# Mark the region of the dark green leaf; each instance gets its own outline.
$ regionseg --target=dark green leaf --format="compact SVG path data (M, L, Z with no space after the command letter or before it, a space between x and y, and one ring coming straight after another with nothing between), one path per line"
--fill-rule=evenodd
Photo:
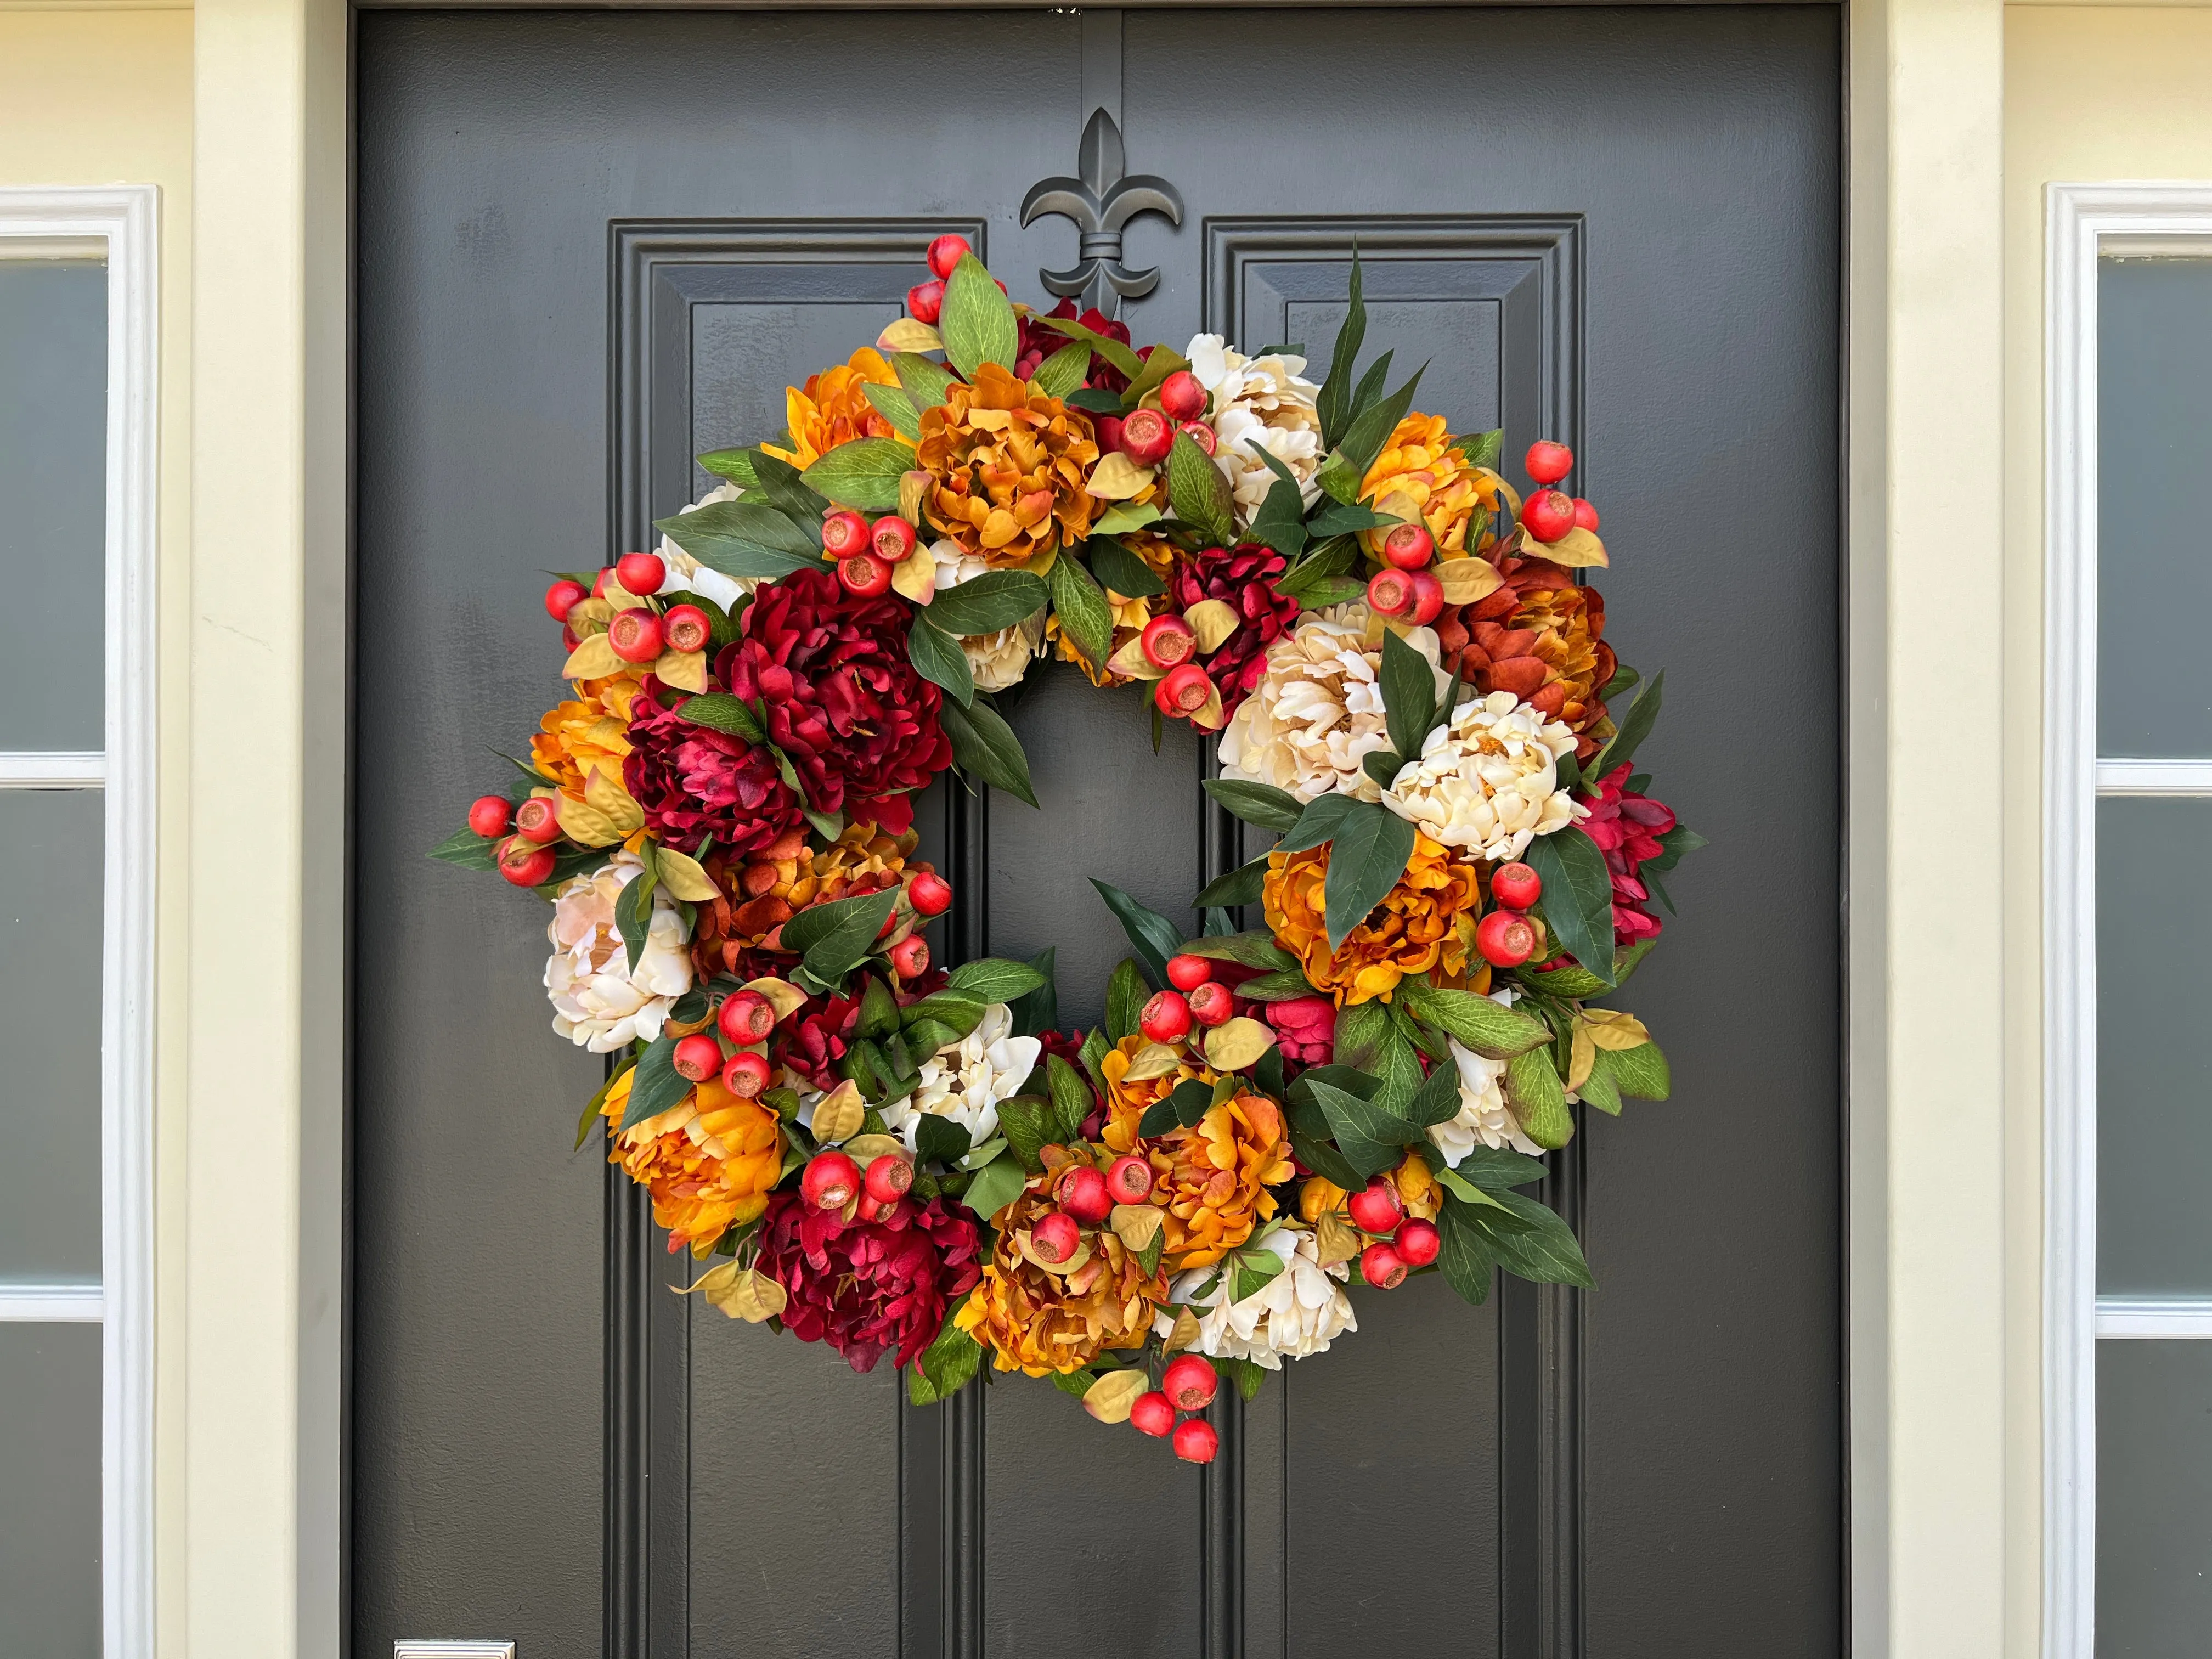
M498 842L477 836L471 830L464 829L428 851L428 857L465 868L488 871L497 868L495 849Z
M694 1086L674 1070L672 1059L677 1039L665 1035L650 1044L638 1060L620 1129L627 1130L676 1106Z
M1395 516L1383 514L1364 504L1333 502L1324 506L1315 514L1310 525L1316 536L1328 537L1353 533L1400 522Z
M1092 350L1085 342L1073 342L1050 355L1030 378L1032 388L1053 398L1065 398L1078 387L1088 372Z
M1166 964L1169 958L1182 952L1184 947L1182 931L1164 917L1146 907L1121 889L1092 878L1091 884L1119 921L1141 958L1156 988L1167 986Z
M975 996L947 989L935 993L901 1009L901 1024L911 1031L929 1022L942 1025L953 1034L952 1041L967 1036L980 1024L988 1008L985 1001ZM921 1051L925 1055L945 1045L940 1039L933 1048Z
M1455 1065L1439 1062L1415 1091L1402 1115L1412 1124L1423 1128L1453 1119L1460 1109L1460 1079Z
M1565 1100L1564 1085L1547 1048L1538 1048L1510 1059L1502 1085L1505 1099L1528 1139L1548 1150L1564 1146L1572 1137L1575 1127Z
M1165 592L1165 584L1139 557L1112 537L1095 537L1087 544L1091 568L1097 580L1109 591L1130 599L1155 596Z
M901 1028L901 1010L885 982L878 975L869 975L866 979L858 1017L857 1033L861 1037L873 1040L888 1037Z
M719 502L655 522L654 526L679 548L710 568L728 575L775 579L801 569L826 568L818 542L777 509L750 499Z
M1540 1160L1510 1150L1478 1145L1468 1152L1456 1165L1451 1166L1454 1175L1480 1188L1495 1192L1530 1184L1543 1178L1547 1170Z
M1333 1051L1335 1060L1344 1066L1371 1073L1378 1069L1390 1029L1387 1011L1382 1004L1372 1000L1340 1008L1334 1029Z
M1135 960L1125 957L1114 969L1108 988L1105 1019L1107 1036L1116 1044L1138 1031L1139 1014L1150 994Z
M1186 1128L1194 1127L1216 1103L1214 1088L1198 1079L1188 1079L1177 1085L1164 1101L1173 1110L1176 1123ZM1235 1086L1233 1079L1223 1079L1231 1083L1232 1092Z
M941 1331L908 1370L909 1400L915 1407L932 1404L948 1397L972 1381L980 1369L986 1351L971 1335L957 1328L954 1318L967 1298L963 1297L949 1309Z
M1398 755L1409 760L1419 757L1435 720L1437 692L1437 674L1426 659L1394 630L1385 630L1378 680L1385 707L1387 732Z
M1310 533L1304 517L1304 502L1298 484L1279 477L1272 485L1249 530L1249 538L1274 548L1293 562L1300 556L1309 539ZM1255 451L1264 459L1273 462L1275 459L1262 447Z
M1406 871L1415 845L1415 827L1379 804L1354 801L1334 838L1324 886L1327 931L1332 951L1340 947L1345 939L1389 892Z
M1347 1191L1358 1191L1364 1183L1365 1178L1354 1170L1330 1140L1309 1135L1302 1128L1293 1127L1291 1136L1292 1152L1308 1170ZM1310 1109L1318 1114L1318 1107Z
M1362 275L1355 246L1352 264L1346 314L1339 331L1328 375L1318 395L1317 404L1324 442L1334 446L1350 420L1352 410L1351 392L1357 377L1357 356L1364 340L1366 320L1362 289Z
M1070 318L1059 318L1040 313L1033 316L1033 324L1085 344L1122 374L1133 381L1144 374L1145 362L1128 344L1098 333ZM1106 394L1115 398L1115 403L1104 406L1109 410L1121 406L1118 394Z
M989 957L971 961L951 970L946 988L986 1004L1011 1001L1049 982L1046 975L1036 967L1004 958Z
M1286 1001L1316 994L1316 990L1300 969L1290 969L1261 974L1237 987L1237 994L1258 1001Z
M912 443L918 442L921 435L920 412L908 392L901 386L864 381L860 388L873 408L890 424L894 430ZM908 452L910 465L913 452L910 448Z
M1266 1370L1253 1361L1239 1358L1220 1358L1214 1361L1218 1370L1234 1382L1242 1398L1248 1402L1254 1399L1261 1390L1267 1374Z
M939 591L921 614L949 635L966 636L986 635L1022 622L1046 605L1048 594L1045 581L1027 571L988 570L956 586Z
M1203 781L1204 791L1238 818L1256 827L1279 834L1293 829L1305 809L1295 796L1279 787L1259 781L1225 778L1209 778Z
M896 904L899 890L894 889L811 906L783 925L781 949L800 955L805 969L824 985L836 985L866 955Z
M904 352L893 355L890 364L917 413L945 404L948 388L956 382L956 377L942 366L918 353Z
M930 1113L919 1113L915 1119L915 1140L920 1159L951 1164L966 1154L970 1148L971 1138L968 1130L955 1121Z
M600 1119L602 1106L618 1078L627 1074L630 1067L625 1064L611 1071L586 1105L580 1118L574 1149L581 1149L593 1124Z
M1038 805L1030 780L1026 758L1014 733L985 696L978 693L970 707L963 708L956 702L943 704L939 719L952 744L956 763L981 780L1035 808Z
M1296 968L1298 959L1277 944L1272 933L1262 930L1201 938L1184 944L1182 952L1216 961L1226 961L1259 969Z
M1079 388L1063 399L1070 407L1081 409L1088 412L1119 415L1125 407L1121 393L1100 388Z
M1497 471L1502 457L1503 429L1492 429L1486 432L1462 436L1457 442L1460 453L1471 465ZM1474 544L1471 540L1468 544L1470 550Z
M1240 1303L1260 1291L1281 1273L1287 1263L1272 1249L1242 1249L1233 1253L1224 1266L1232 1271L1229 1303Z
M1362 804L1350 795L1330 792L1318 796L1305 806L1296 823L1286 831L1275 850L1287 854L1308 849L1334 839L1344 820Z
M1163 1097L1146 1109L1139 1122L1138 1133L1140 1138L1149 1139L1164 1135L1176 1127L1176 1109L1170 1098Z
M1486 1206L1472 1210L1477 1224L1485 1231L1500 1264L1515 1275L1534 1281L1592 1288L1595 1282L1577 1239L1560 1217L1536 1200L1516 1192L1495 1194L1496 1202L1512 1219Z
M1620 1094L1654 1100L1668 1099L1671 1087L1671 1071L1665 1056L1656 1043L1648 1042L1626 1050L1600 1051Z
M699 455L696 459L697 464L707 471L737 483L743 488L750 489L757 486L758 480L752 464L750 451L740 448L726 448Z
M1631 762L1638 748L1651 732L1662 706L1664 675L1663 670L1647 684L1626 715L1615 722L1619 728L1591 763L1586 774L1594 786L1620 767Z
M1616 696L1623 695L1638 683L1640 677L1638 671L1626 664L1618 664L1614 676L1599 691L1599 701L1607 702Z
M646 942L653 909L652 896L655 883L649 866L647 871L634 878L619 891L614 907L618 930L626 947L628 971L635 975Z
M726 733L738 736L751 744L765 743L767 735L750 708L735 696L721 692L699 694L686 698L674 711L684 721Z
M1027 964L1037 973L1040 980L1036 987L1009 1000L1016 1035L1036 1036L1058 1027L1058 1008L1054 974L1056 947L1048 947Z
M915 464L915 450L894 438L858 438L836 446L800 475L805 483L836 505L878 512L890 511L898 506L901 478Z
M1095 667L1103 668L1113 651L1113 617L1106 596L1082 562L1065 548L1054 561L1046 578L1052 605L1065 635Z
M1523 1011L1504 1006L1488 997L1464 991L1434 987L1423 978L1409 977L1401 981L1396 997L1416 1017L1440 1029L1473 1051L1492 1060L1504 1060L1540 1046L1551 1039L1546 1025Z
M1420 1138L1419 1130L1381 1106L1325 1082L1310 1084L1311 1096L1328 1120L1334 1140L1346 1163L1364 1181L1401 1161L1403 1148Z
M1018 353L1019 326L1009 300L1000 289L984 265L971 253L963 256L946 283L939 325L947 362L971 381L981 365L989 362L1012 371Z
M1208 884L1193 901L1194 908L1245 906L1260 902L1263 893L1264 879L1269 869L1268 859L1265 854Z
M1662 872L1672 870L1682 856L1709 844L1707 839L1679 822L1675 828L1659 837L1662 850L1659 855L1643 862L1639 872L1656 870Z
M1480 1305L1486 1300L1492 1287L1496 1258L1488 1239L1476 1222L1474 1208L1455 1199L1447 1198L1438 1217L1441 1248L1438 1261L1440 1271L1456 1293L1470 1304Z
M757 447L750 453L762 490L768 495L769 504L786 516L801 532L813 538L813 544L818 549L821 522L830 503L804 481L799 471L789 463Z
M1523 857L1542 879L1542 915L1560 947L1573 955L1581 965L1610 983L1613 975L1613 932L1611 877L1602 853L1582 829L1571 826L1534 838Z
M1001 1154L975 1170L961 1200L973 1212L988 1221L1020 1194L1025 1185L1025 1172L1017 1158Z
M1082 1125L1097 1103L1091 1089L1079 1072L1063 1058L1056 1054L1047 1056L1046 1074L1054 1109L1053 1139L1065 1145L1079 1137Z
M1395 392L1368 407L1352 422L1339 449L1340 459L1354 472L1364 477L1409 408L1425 369L1419 371Z
M1356 426L1361 416L1374 404L1380 396L1395 355L1395 349L1386 349L1382 355L1364 372L1352 394L1352 425Z
M1027 1173L1036 1174L1042 1170L1038 1151L1052 1139L1052 1102L1037 1096L1018 1095L999 1102L997 1109L1000 1131L1007 1139L1009 1149Z
M1086 1368L1069 1372L1048 1372L1049 1379L1057 1389L1079 1400L1097 1380L1097 1373Z
M1362 769L1384 790L1394 787L1396 776L1405 765L1405 759L1393 749L1369 752L1362 757Z
M1165 471L1170 498L1177 517L1194 529L1207 543L1227 544L1233 539L1233 497L1228 481L1214 461L1188 434L1177 430L1166 461Z
M972 667L957 641L931 622L926 613L917 612L909 620L907 647L910 663L923 678L942 688L963 708L972 706L975 692Z

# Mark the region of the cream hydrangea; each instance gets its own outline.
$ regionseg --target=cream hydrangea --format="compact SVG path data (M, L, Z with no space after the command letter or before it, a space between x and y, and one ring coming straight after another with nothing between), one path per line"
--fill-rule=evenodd
M1217 436L1214 460L1231 485L1238 524L1249 525L1277 477L1258 454L1263 448L1281 462L1299 484L1304 502L1310 507L1319 492L1316 478L1323 453L1317 404L1318 386L1302 376L1307 361L1301 356L1276 353L1252 359L1229 347L1222 335L1203 334L1194 337L1184 353L1193 374L1209 394L1209 421Z
M1218 743L1222 776L1273 784L1305 803L1332 790L1371 802L1381 799L1381 787L1362 767L1364 756L1390 748L1380 686L1381 635L1364 605L1350 605L1305 617L1296 629L1269 648L1260 682L1234 713ZM1402 636L1431 662L1439 696L1449 684L1437 666L1441 647L1433 629L1413 627Z
M915 1092L881 1109L886 1127L917 1151L917 1127L923 1114L945 1118L966 1128L974 1145L988 1139L998 1128L997 1103L1018 1093L1039 1060L1042 1047L1037 1037L1014 1036L1012 1011L1005 1004L994 1004L969 1036L945 1048L922 1065Z
M1444 846L1462 848L1494 861L1518 858L1535 836L1563 829L1589 813L1558 785L1557 760L1574 750L1577 739L1567 726L1516 700L1510 692L1498 691L1465 702L1425 738L1420 757L1402 768L1381 799L1387 806Z
M1543 1150L1527 1137L1504 1097L1502 1086L1508 1063L1483 1056L1448 1038L1450 1055L1460 1078L1460 1109L1451 1120L1431 1126L1428 1133L1449 1167L1456 1167L1478 1144L1493 1149L1508 1149L1538 1156ZM1492 1000L1507 1007L1516 1000L1513 989L1507 988L1489 994Z
M1011 687L1023 678L1031 663L1046 650L1046 613L1042 608L1023 621L985 635L960 637L959 642L978 690L992 693ZM935 568L935 592L940 593L982 574L990 568L981 556L968 554L955 541L941 538L930 549Z
M1285 1225L1251 1248L1273 1252L1285 1266L1261 1289L1241 1301L1231 1303L1233 1275L1224 1272L1209 1296L1199 1299L1195 1294L1218 1270L1209 1267L1186 1271L1170 1287L1170 1301L1191 1308L1200 1324L1194 1351L1213 1358L1249 1360L1269 1370L1279 1370L1283 1358L1297 1358L1326 1351L1337 1335L1357 1329L1352 1305L1340 1282L1348 1278L1348 1264L1321 1267L1315 1233L1303 1228ZM1173 1330L1174 1316L1164 1310L1155 1316L1155 1332L1164 1337Z
M660 593L690 592L708 599L726 612L734 611L740 600L759 586L760 578L732 578L702 564L664 534L658 550L667 571ZM738 499L743 492L736 483L726 481L695 502L679 508L679 514L688 514L706 507Z
M617 897L643 870L638 857L624 850L594 872L573 878L557 894L547 935L553 947L543 980L555 1010L554 1030L595 1054L617 1051L637 1039L657 1040L670 1006L692 986L688 927L665 889L656 890L645 944L633 971L614 914Z

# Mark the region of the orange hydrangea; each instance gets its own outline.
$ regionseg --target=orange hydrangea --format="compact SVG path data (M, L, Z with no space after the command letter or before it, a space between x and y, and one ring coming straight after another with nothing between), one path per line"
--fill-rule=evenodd
M1106 592L1113 623L1109 658L1140 635L1143 629L1168 601L1164 595L1146 599L1128 598L1107 586ZM1090 663L1065 635L1056 613L1047 619L1047 637L1056 645L1059 659L1076 664L1097 688L1107 689L1130 683L1127 678ZM1175 549L1161 537L1139 532L1121 537L1122 545L1136 555L1156 575L1165 580L1173 568Z
M1197 1124L1146 1143L1146 1152L1156 1175L1152 1201L1165 1211L1163 1263L1176 1271L1211 1265L1249 1239L1258 1223L1273 1216L1278 1206L1270 1188L1293 1176L1287 1130L1279 1105L1263 1095L1242 1092L1207 1110Z
M674 1107L623 1132L618 1127L628 1110L635 1067L612 1085L600 1109L610 1136L609 1159L650 1192L655 1223L669 1231L671 1252L687 1244L696 1256L705 1256L726 1230L759 1217L782 1170L784 1145L779 1120L772 1110L729 1092L714 1079L701 1082Z
M1418 516L1434 537L1439 558L1454 558L1480 550L1466 545L1469 524L1476 507L1497 508L1502 481L1493 473L1472 465L1451 443L1446 419L1415 411L1402 419L1363 479L1358 499L1403 520ZM1362 532L1370 552L1379 556L1382 530Z
M1085 484L1100 455L1090 418L994 364L981 365L972 385L955 384L947 390L945 404L923 411L916 465L933 475L923 495L923 512L936 530L994 568L1020 565L1043 553L1084 541L1103 502L1085 493Z
M1138 1054L1151 1045L1142 1035L1133 1034L1122 1039L1099 1059L1100 1071L1108 1084L1103 1140L1115 1153L1128 1153L1137 1146L1139 1127L1146 1110L1173 1091L1180 1082L1194 1079L1212 1085L1217 1074L1187 1052L1174 1068L1154 1077L1132 1081L1127 1077Z
M1140 1347L1149 1333L1155 1310L1169 1294L1164 1269L1149 1274L1109 1229L1089 1233L1072 1267L1060 1270L1042 1267L1025 1248L1032 1223L1052 1207L1048 1176L1041 1176L997 1218L1000 1228L993 1256L974 1291L956 1315L956 1323L993 1352L995 1368L1039 1376L1077 1370L1105 1351Z
M879 891L931 866L906 861L920 838L914 832L893 837L870 822L849 824L832 845L810 853L804 829L787 832L770 845L738 861L711 851L703 866L721 895L698 906L692 944L693 962L702 975L738 971L745 951L779 949L780 929L798 912L813 904Z
M809 376L803 386L787 389L787 418L792 444L787 449L763 444L762 449L802 470L839 445L863 437L897 437L895 428L866 399L865 385L896 386L896 375L880 354L870 347L855 351L848 362Z
M1475 866L1418 831L1408 867L1386 897L1331 953L1324 917L1324 886L1330 853L1328 846L1292 854L1271 853L1261 897L1266 918L1279 942L1299 957L1307 978L1317 989L1332 994L1340 1006L1380 999L1388 1002L1402 976L1440 969L1449 980L1465 975L1481 902L1480 875Z

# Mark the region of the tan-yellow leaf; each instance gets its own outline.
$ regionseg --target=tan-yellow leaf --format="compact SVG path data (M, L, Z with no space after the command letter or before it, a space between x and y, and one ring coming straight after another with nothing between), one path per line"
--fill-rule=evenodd
M604 598L590 597L570 608L567 620L569 626L581 635L586 631L587 625L594 624L602 630L611 622L614 614L614 607Z
M1237 611L1222 599L1206 599L1200 602L1183 613L1182 619L1196 636L1198 652L1202 654L1214 651L1237 630L1241 620Z
M1362 1252L1360 1235L1338 1211L1324 1212L1316 1223L1316 1251L1320 1265L1325 1267L1334 1266L1352 1260Z
M710 902L720 896L720 890L696 860L684 853L663 846L655 850L655 865L661 884L676 897L696 903Z
M909 470L901 476L898 515L918 527L922 522L922 510L932 475L925 470Z
M1126 1082L1139 1082L1150 1080L1173 1073L1182 1063L1182 1055L1174 1048L1161 1042L1150 1042L1138 1051L1133 1058L1124 1078Z
M1115 1234L1130 1250L1140 1253L1149 1246L1164 1224L1164 1212L1156 1206L1121 1204L1115 1206L1111 1213L1111 1224Z
M1210 686L1207 701L1189 717L1194 726L1203 731L1219 731L1226 726L1227 717L1218 686Z
M563 678L572 680L611 677L625 671L629 666L615 652L608 635L603 632L583 638L567 660L562 672Z
M1433 567L1446 603L1455 605L1475 603L1495 591L1503 580L1496 568L1486 558L1467 557L1441 561Z
M605 847L620 842L625 834L605 813L569 794L558 795L557 819L564 836L585 847Z
M709 1271L688 1288L702 1294L706 1301L729 1317L758 1324L781 1313L787 1304L787 1293L778 1281L753 1267L741 1267L732 1261Z
M847 1079L814 1106L810 1127L815 1139L825 1145L842 1142L859 1133L864 1120L865 1105L856 1084Z
M618 774L595 765L586 775L584 799L586 804L605 816L614 824L621 836L643 826L643 811L623 787Z
M1139 465L1121 452L1112 451L1100 458L1085 485L1085 493L1097 498L1115 501L1129 499L1143 492L1154 481L1154 469Z
M1127 1421L1135 1401L1149 1389L1149 1376L1140 1366L1109 1371L1093 1382L1082 1397L1083 1408L1101 1423L1119 1424Z
M1539 556L1565 568L1607 567L1608 559L1603 544L1595 533L1580 526L1575 526L1557 542L1535 544L1532 550Z
M704 652L682 652L668 649L654 663L653 672L662 681L678 689L696 693L703 692L706 688L706 659Z
M1142 651L1140 637L1133 637L1109 659L1108 667L1110 672L1127 678L1155 680L1164 677L1164 671L1153 665Z
M896 319L884 330L876 343L878 350L923 352L937 351L943 349L942 338L937 328L909 317Z
M769 976L750 981L744 988L760 995L769 1003L779 1021L787 1018L803 1006L807 1000L806 994L795 985L779 978Z
M1582 1009L1577 1031L1587 1030L1597 1048L1622 1052L1651 1042L1650 1032L1638 1018L1624 1011L1600 1008Z
M1208 1030L1205 1039L1205 1051L1208 1063L1218 1071L1243 1070L1253 1065L1270 1048L1275 1046L1275 1034L1269 1026L1255 1019L1239 1016Z
M928 545L918 539L909 554L892 569L892 587L902 597L917 605L927 605L933 597L935 589L936 564Z
M1172 1328L1163 1345L1164 1353L1172 1354L1189 1347L1196 1342L1200 1334L1199 1322L1188 1307L1179 1307L1176 1311Z
M842 1150L864 1169L876 1158L883 1156L905 1154L904 1143L890 1134L859 1134L845 1143Z
M1573 1029L1571 1043L1570 1064L1565 1086L1571 1091L1578 1091L1588 1080L1594 1066L1596 1049L1591 1036L1591 1028L1579 1022Z

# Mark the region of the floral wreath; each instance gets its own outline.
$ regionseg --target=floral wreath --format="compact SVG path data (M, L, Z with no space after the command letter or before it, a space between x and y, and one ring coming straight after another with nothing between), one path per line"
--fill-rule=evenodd
M1014 305L959 236L941 237L902 318L876 343L789 391L783 441L700 458L725 483L659 528L660 548L550 586L572 694L544 715L511 794L483 796L435 858L499 873L552 902L546 983L557 1034L614 1062L586 1111L677 1249L722 1259L691 1286L727 1315L830 1344L860 1372L890 1353L918 1404L948 1397L984 1369L1048 1376L1103 1422L1130 1422L1196 1463L1215 1455L1205 1409L1225 1375L1249 1398L1267 1372L1356 1331L1351 1274L1379 1291L1431 1269L1478 1304L1498 1267L1534 1281L1592 1283L1573 1232L1526 1189L1577 1127L1570 1106L1667 1097L1668 1063L1633 1015L1589 1003L1620 986L1660 934L1661 876L1698 842L1632 769L1662 696L1614 658L1601 596L1575 573L1607 563L1590 504L1559 490L1574 458L1557 442L1530 448L1525 502L1496 471L1501 434L1457 436L1357 361L1365 327L1358 264L1327 380L1307 380L1302 346L1245 356L1213 334L1137 351L1119 322ZM911 797L949 766L1036 806L1023 749L992 700L1054 653L1105 689L1147 681L1155 745L1165 718L1219 733L1212 798L1279 843L1196 896L1201 937L1096 882L1135 951L1111 975L1103 1030L1058 1030L1051 957L935 966L923 931L954 895L915 849ZM1231 909L1256 903L1266 928L1237 932Z

